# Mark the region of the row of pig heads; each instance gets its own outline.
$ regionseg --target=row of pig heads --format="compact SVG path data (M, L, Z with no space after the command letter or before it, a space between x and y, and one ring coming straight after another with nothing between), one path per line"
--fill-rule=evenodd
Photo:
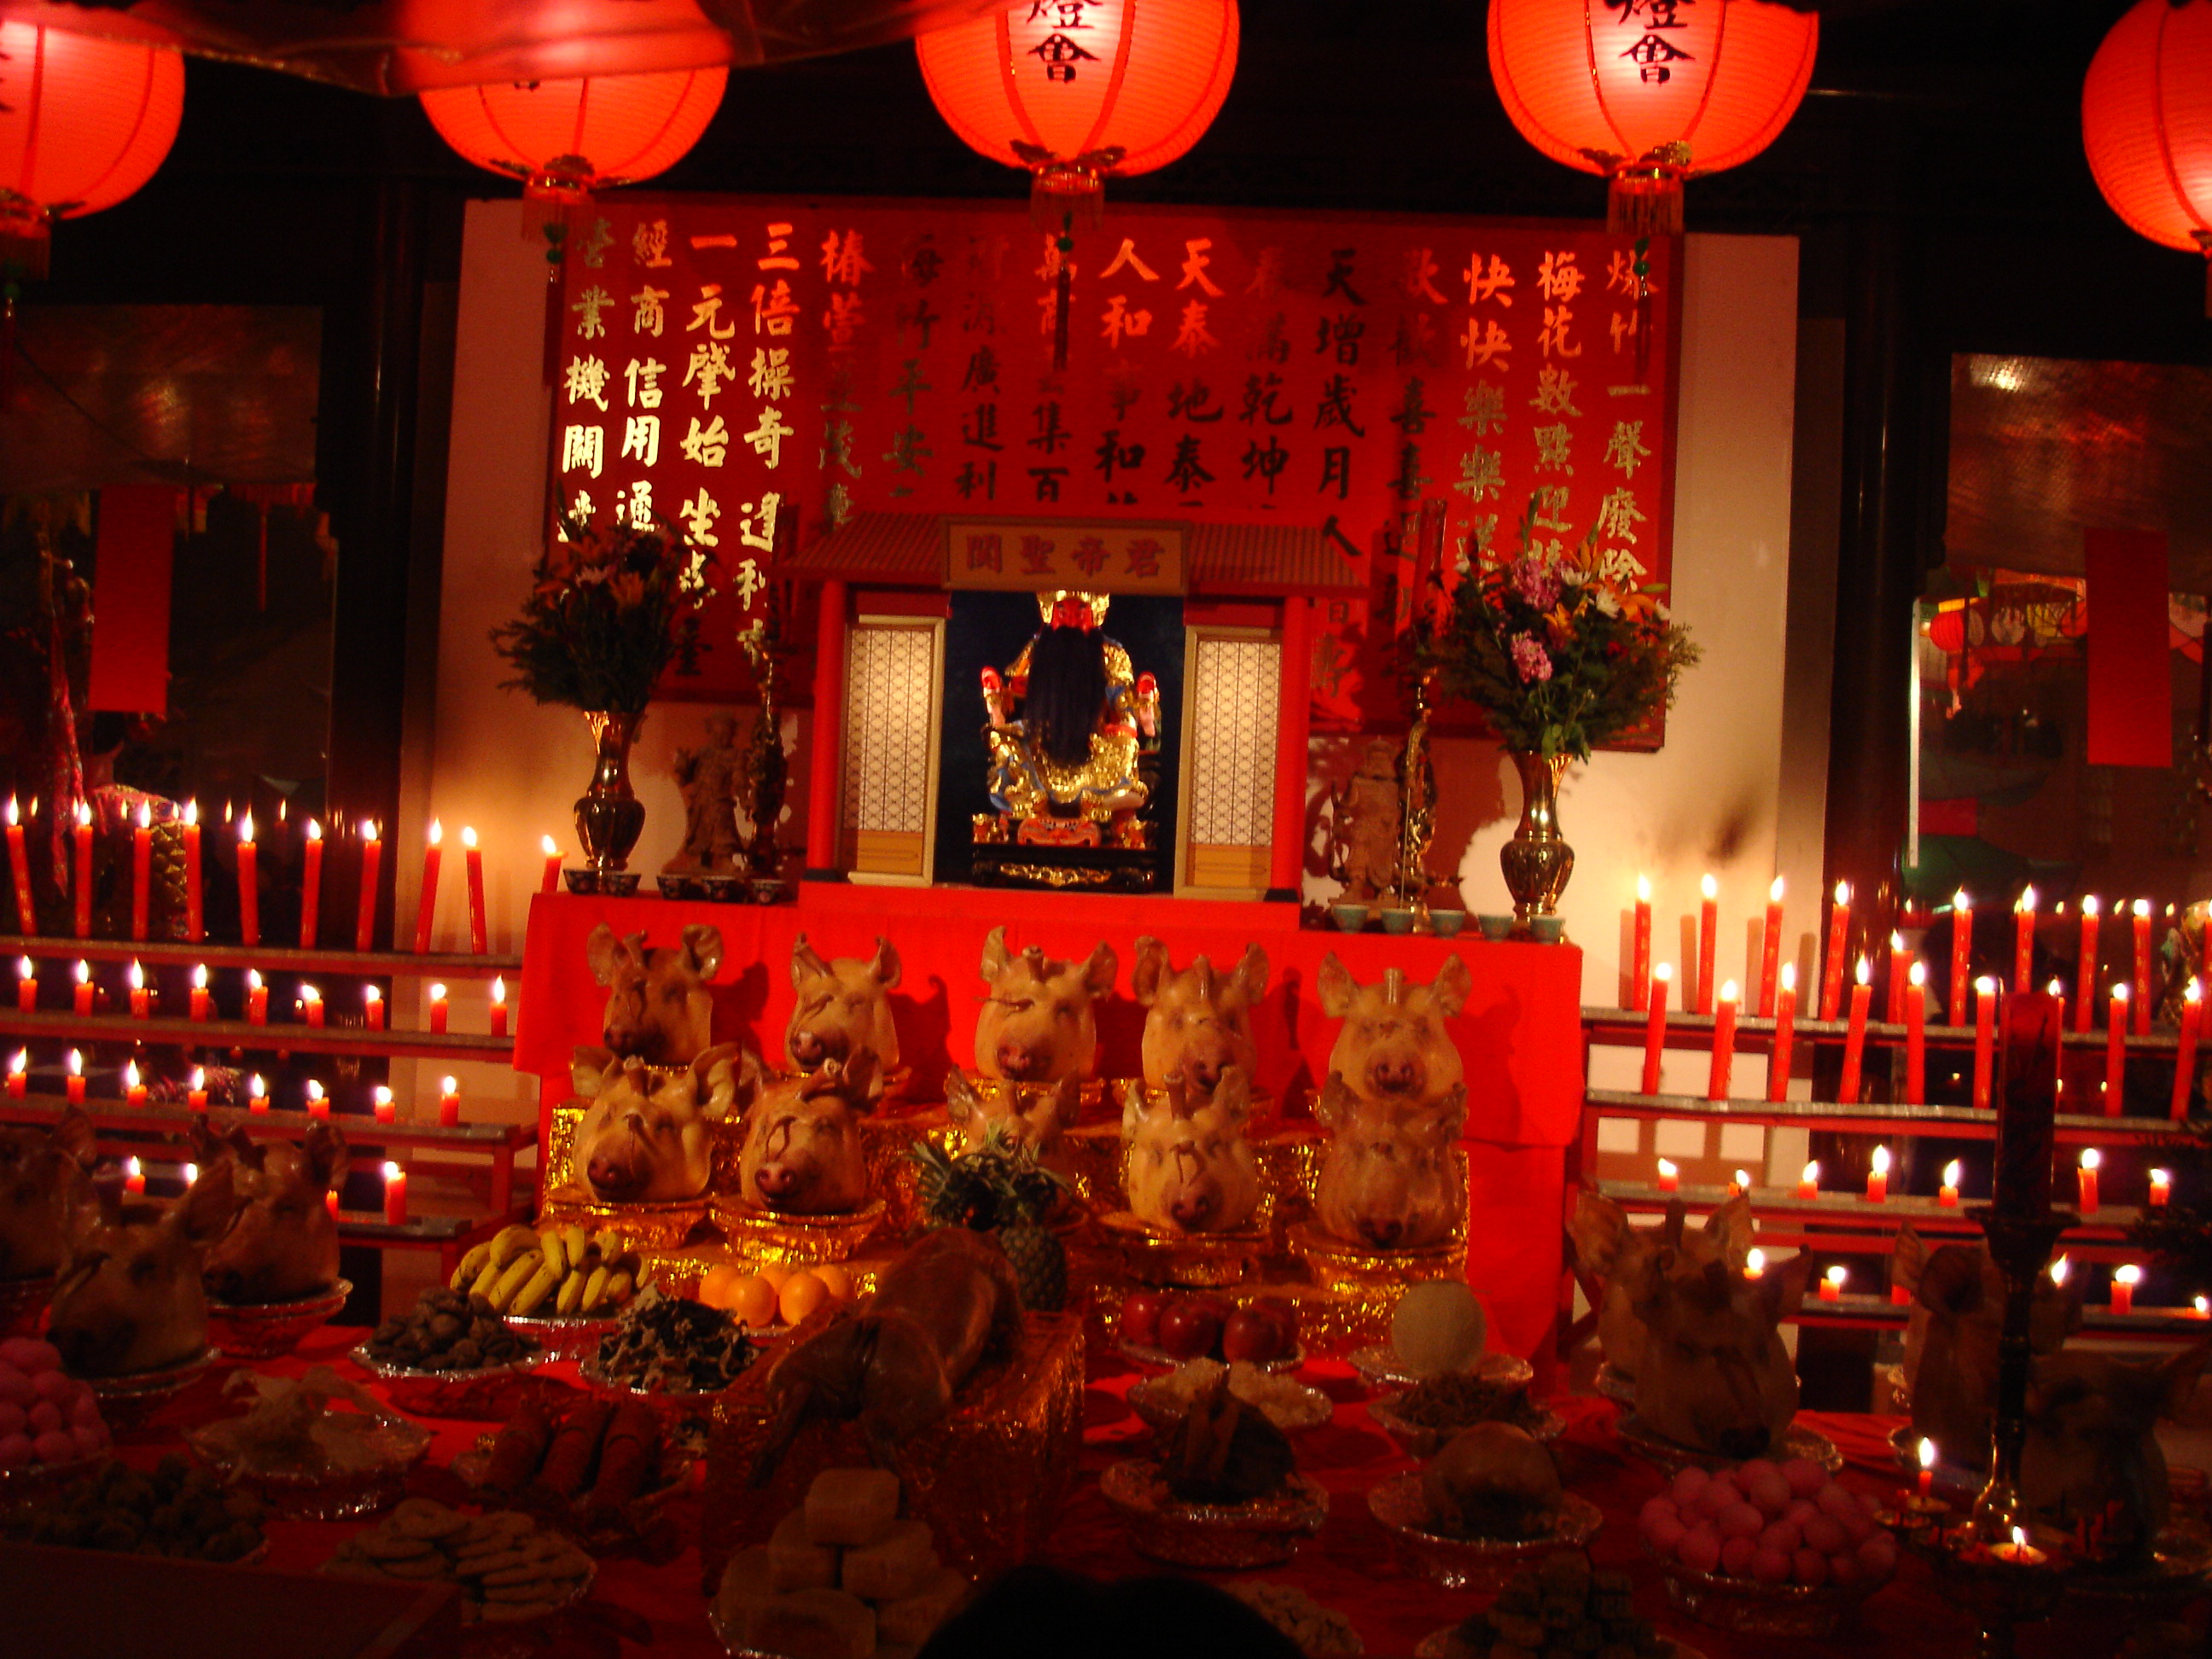
M620 938L603 922L588 935L586 955L595 981L610 992L603 1019L603 1043L615 1054L654 1065L687 1065L712 1042L712 998L707 986L722 963L723 943L718 928L706 925L685 926L677 947L648 948L643 931Z
M122 1195L112 1184L88 1184L80 1193L70 1218L70 1256L52 1294L46 1334L71 1372L88 1376L115 1376L177 1364L197 1353L204 1343L207 1310L202 1277L208 1251L233 1224L238 1205L228 1159L204 1170L181 1197L168 1205Z
M1155 937L1143 936L1138 939L1131 989L1137 1003L1147 1011L1140 1045L1145 1085L1158 1090L1177 1078L1200 1097L1212 1095L1227 1068L1240 1068L1249 1085L1256 1066L1257 1051L1251 1030L1250 1011L1266 993L1269 969L1264 951L1250 944L1236 966L1225 975L1217 974L1209 958L1201 953L1180 972L1174 969L1166 945Z
M711 1176L711 1124L727 1115L739 1097L740 1045L729 1043L702 1049L683 1067L665 1068L658 1078L641 1056L617 1054L604 1048L577 1047L572 1063L572 1083L578 1096L590 1102L577 1127L572 1150L572 1164L592 1196L609 1202L666 1202L692 1198L705 1191Z
M1316 990L1323 1013L1343 1022L1330 1057L1329 1072L1362 1100L1392 1108L1417 1108L1446 1095L1463 1080L1464 1070L1459 1051L1445 1027L1464 1007L1472 990L1470 970L1456 954L1447 956L1431 985L1410 983L1401 969L1390 968L1379 983L1361 987L1334 951L1325 955L1316 974Z
M1129 1147L1127 1183L1129 1207L1141 1220L1166 1231L1188 1234L1232 1231L1242 1227L1258 1208L1261 1191L1256 1157L1243 1132L1252 1103L1248 1073L1241 1066L1231 1063L1221 1069L1210 1091L1203 1093L1178 1070L1157 1089L1133 1081L1123 1088L1122 1138Z
M1749 1197L1742 1194L1714 1209L1698 1230L1688 1228L1686 1207L1679 1198L1671 1201L1659 1225L1636 1227L1620 1206L1586 1186L1581 1191L1568 1229L1573 1260L1583 1273L1597 1282L1596 1312L1601 1347L1606 1361L1625 1377L1638 1374L1646 1339L1646 1328L1635 1312L1635 1301L1650 1262L1662 1252L1670 1253L1676 1277L1702 1273L1717 1261L1737 1275L1745 1272L1755 1233Z
M976 1071L982 1076L1013 1082L1042 1084L1093 1076L1097 1062L1096 1003L1113 991L1119 962L1111 946L1103 941L1079 963L1048 957L1041 947L1031 944L1017 955L1008 951L1004 925L987 936L980 971L988 988L978 1016L975 1043Z
M888 940L878 935L874 953L869 958L823 958L802 932L795 938L789 967L796 1001L785 1035L786 1053L794 1070L809 1073L830 1060L843 1060L861 1047L869 1050L876 1061L875 1090L879 1096L886 1075L899 1066L899 1043L887 994L901 982L899 955Z
M50 1128L31 1126L0 1129L0 1279L30 1278L58 1272L67 1258L70 1212L91 1187L90 1172L97 1158L95 1129L88 1115L71 1106Z

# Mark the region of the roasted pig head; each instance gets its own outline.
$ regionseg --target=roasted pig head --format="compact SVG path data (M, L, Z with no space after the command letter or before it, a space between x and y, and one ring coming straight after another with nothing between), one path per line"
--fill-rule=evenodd
M1466 1200L1453 1153L1465 1118L1465 1085L1455 1083L1437 1097L1382 1103L1357 1094L1340 1074L1333 1073L1315 1104L1316 1117L1330 1134L1316 1191L1315 1215L1324 1230L1346 1244L1378 1251L1415 1249L1447 1238Z
M748 1052L737 1091L747 1126L739 1166L744 1200L781 1213L799 1215L848 1214L861 1208L868 1198L868 1169L861 1124L878 1082L873 1054L863 1044L799 1076L769 1079Z
M1635 1227L1620 1206L1586 1187L1581 1191L1569 1231L1578 1264L1601 1286L1596 1311L1600 1345L1606 1361L1621 1376L1633 1379L1640 1368L1647 1329L1634 1310L1634 1301L1650 1261L1662 1250L1671 1252L1676 1277L1699 1273L1716 1261L1739 1274L1745 1269L1755 1232L1748 1194L1729 1200L1711 1213L1698 1231L1686 1227L1686 1210L1679 1200L1671 1203L1661 1224L1650 1227Z
M1082 963L1048 958L1040 946L1030 945L1017 956L1007 951L1003 925L988 934L980 970L989 988L979 1014L975 1040L975 1069L982 1076L1036 1085L1090 1077L1095 1073L1097 1044L1096 1002L1111 992L1119 966L1115 951L1102 941Z
M1176 1077L1201 1102L1211 1096L1226 1069L1238 1067L1249 1085L1256 1073L1256 1050L1250 1028L1249 1011L1265 993L1269 970L1265 953L1256 944L1249 945L1236 968L1224 975L1216 973L1208 957L1200 954L1182 971L1174 969L1164 944L1147 935L1138 939L1132 988L1135 1000L1147 1011L1140 1044L1144 1083L1158 1090Z
M338 1227L325 1196L344 1181L348 1153L343 1136L331 1123L318 1121L299 1146L279 1141L254 1142L241 1126L222 1136L197 1125L196 1136L203 1171L227 1163L240 1207L234 1223L208 1252L203 1279L209 1295L223 1304L257 1304L295 1301L329 1290L338 1276Z
M587 939L587 960L597 983L608 988L609 996L603 1018L603 1043L615 1054L653 1065L685 1066L712 1042L712 997L706 986L720 966L724 947L718 927L696 924L684 927L678 947L647 948L644 932L620 938L604 922Z
M71 1255L52 1295L47 1335L71 1373L86 1378L121 1376L179 1364L198 1355L206 1342L207 1308L202 1278L209 1247L229 1228L238 1208L228 1160L204 1170L181 1197L167 1204L119 1197L112 1188L88 1188L71 1213Z
M1246 1072L1233 1062L1224 1066L1205 1094L1177 1071L1157 1091L1133 1083L1125 1087L1122 1136L1127 1148L1126 1192L1129 1209L1146 1223L1162 1231L1188 1234L1236 1231L1249 1223L1259 1204L1261 1187L1255 1153L1243 1134L1251 1102Z
M1783 1316L1798 1308L1814 1263L1805 1251L1752 1280L1716 1260L1696 1273L1676 1276L1672 1253L1662 1249L1648 1260L1635 1307L1648 1332L1636 1379L1636 1413L1651 1431L1682 1443L1737 1461L1766 1455L1778 1448L1798 1407L1799 1382L1778 1330Z
M1330 1056L1329 1070L1363 1101L1396 1110L1419 1109L1441 1098L1464 1080L1463 1061L1445 1025L1462 1011L1472 988L1469 969L1455 954L1446 957L1431 985L1411 983L1399 968L1388 969L1378 984L1360 987L1334 951L1325 956L1316 973L1316 988L1323 1012L1344 1021Z
M703 1049L685 1066L655 1073L636 1057L617 1057L603 1048L577 1048L571 1074L578 1095L592 1101L574 1133L571 1165L586 1192L602 1202L678 1202L703 1194L711 1177L711 1125L727 1113L737 1097L738 1045L732 1043Z
M899 1047L889 995L901 980L901 960L888 939L879 937L872 957L823 959L801 932L793 941L790 970L796 1000L785 1036L785 1051L793 1070L809 1073L831 1060L842 1060L863 1047L874 1057L871 1098L881 1096L887 1074L899 1066Z
M89 1171L96 1158L94 1124L85 1113L71 1106L51 1128L28 1126L0 1129L0 1279L41 1277L58 1271L68 1258L70 1215L76 1205L89 1189Z

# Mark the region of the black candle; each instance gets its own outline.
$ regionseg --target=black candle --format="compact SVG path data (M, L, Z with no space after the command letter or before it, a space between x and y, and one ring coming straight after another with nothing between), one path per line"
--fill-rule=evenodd
M1993 1204L1997 1212L2039 1218L2050 1211L2061 1033L2061 1000L2042 991L2026 991L2006 997L2002 1008L1998 1098L2000 1104L1995 1163Z

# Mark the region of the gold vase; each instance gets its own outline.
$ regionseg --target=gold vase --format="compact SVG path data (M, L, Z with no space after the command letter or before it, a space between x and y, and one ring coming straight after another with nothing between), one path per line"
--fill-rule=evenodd
M1516 920L1553 914L1573 868L1574 853L1559 829L1557 787L1571 758L1565 756L1546 757L1534 751L1508 750L1519 775L1523 797L1522 814L1512 838L1501 848L1500 858L1504 880L1514 901Z
M629 764L631 744L644 717L643 712L585 711L595 746L594 771L589 788L574 804L575 822L580 841L592 867L603 872L625 870L628 857L641 836L646 812L629 784Z

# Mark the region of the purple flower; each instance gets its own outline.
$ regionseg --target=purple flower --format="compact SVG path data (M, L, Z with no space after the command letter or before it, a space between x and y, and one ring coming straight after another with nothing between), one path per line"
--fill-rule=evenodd
M1529 634L1522 633L1514 636L1510 643L1510 655L1516 671L1524 684L1549 680L1553 672L1553 663L1543 646Z
M1511 567L1510 583L1515 594L1538 611L1548 611L1558 603L1561 590L1559 576L1547 562L1524 556Z

